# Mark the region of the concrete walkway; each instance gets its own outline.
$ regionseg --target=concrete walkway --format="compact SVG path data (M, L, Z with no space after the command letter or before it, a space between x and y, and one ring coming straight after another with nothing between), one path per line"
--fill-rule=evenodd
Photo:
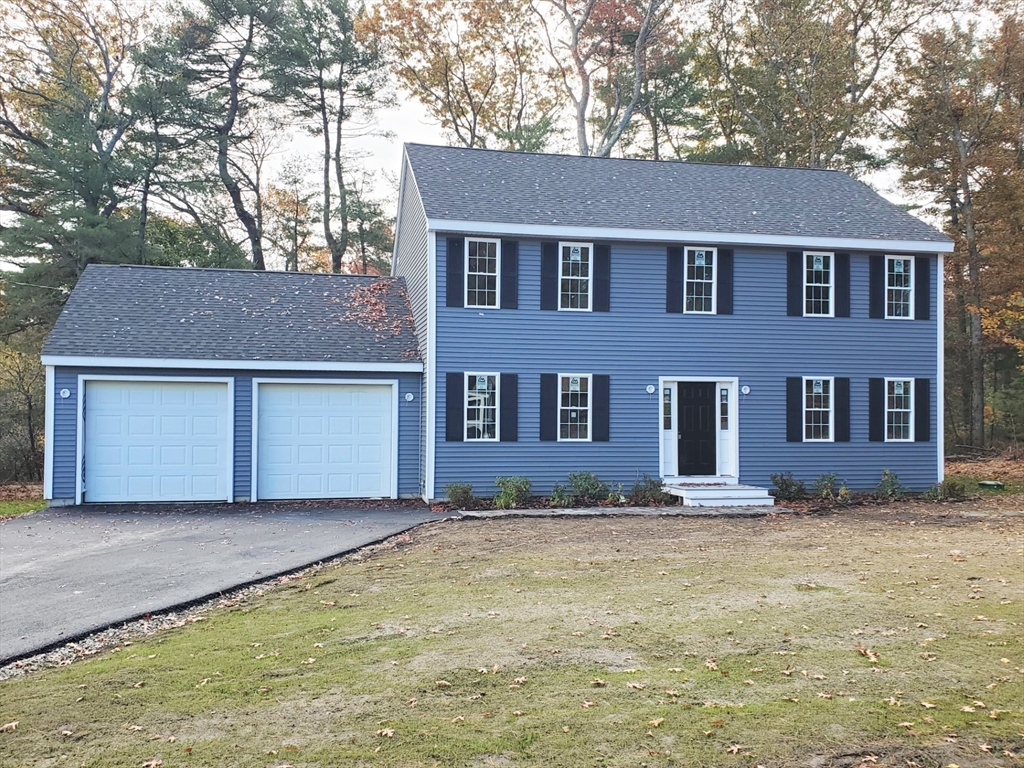
M176 507L172 505L67 507L49 509L0 523L0 664L150 613L160 612L331 558L441 517L424 507L397 509L343 509L329 507L329 502L319 509L302 505L273 504Z

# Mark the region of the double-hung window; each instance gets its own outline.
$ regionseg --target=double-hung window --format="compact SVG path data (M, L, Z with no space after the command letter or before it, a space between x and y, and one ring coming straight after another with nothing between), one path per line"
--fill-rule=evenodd
M498 429L499 383L500 376L496 373L478 373L466 372L465 377L466 402L465 441L495 441L499 439Z
M685 290L684 313L715 313L715 265L717 254L717 249L686 248L685 275Z
M890 319L913 319L913 259L908 257L892 256L886 256L886 303L885 318Z
M591 441L591 376L587 374L559 374L558 441Z
M499 268L500 252L500 241L495 239L466 238L465 289L465 307L474 307L499 308L500 272Z
M804 252L804 315L833 317L833 287L834 283L833 254L824 252Z
M592 311L593 282L592 277L592 261L593 247L591 243L563 242L559 244L559 310Z
M885 438L886 442L895 441L910 441L914 440L913 429L913 391L914 381L910 379L898 379L886 378L885 383L886 391L885 430Z
M804 414L804 442L833 442L833 421L834 405L833 398L834 382L832 377L820 378L804 377L803 382Z

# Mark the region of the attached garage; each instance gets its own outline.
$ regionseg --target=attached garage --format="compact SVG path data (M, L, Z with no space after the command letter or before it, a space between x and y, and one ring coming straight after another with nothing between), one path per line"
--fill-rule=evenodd
M391 497L397 482L397 389L393 383L288 382L256 380L255 444L256 448L253 499L297 499Z
M89 379L84 380L83 501L95 502L222 501L231 499L231 462L232 421L230 381L132 380Z

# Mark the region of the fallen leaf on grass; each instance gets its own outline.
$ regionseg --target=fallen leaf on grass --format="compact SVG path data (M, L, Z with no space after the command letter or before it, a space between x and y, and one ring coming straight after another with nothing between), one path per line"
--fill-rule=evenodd
M305 660L299 663L305 665L310 665L315 663L316 659L312 657L310 657Z
M978 744L979 749L984 752L989 753L990 753L992 748L991 745L987 744L988 743Z
M16 730L18 726L20 721L13 721L0 726L0 732L12 732Z
M443 680L439 680L435 682L436 686L440 688L449 688L453 686L450 682Z
M455 723L459 722L463 722L465 719L465 717L461 715L451 718L450 722Z
M925 701L921 701L920 703L923 708L928 709L936 708L938 706L933 703Z
M581 705L582 709L587 709L593 706L594 706L594 702L588 700L584 700Z
M898 727L910 728L914 726L913 722L906 721L898 723Z
M600 678L596 678L591 681L591 685L595 687L602 687L606 686L606 681Z
M664 718L656 718L651 720L650 720L648 724L653 727L658 727L664 722Z
M394 734L394 730L391 728L384 728L376 731L375 735L382 737L388 738L392 738Z
M163 765L163 760L153 759L155 760L148 761L143 763L143 768L158 768Z
M141 731L144 729L140 726L136 725L128 725L127 724L126 729L134 732Z
M741 746L737 745L733 745L726 749L726 752L732 754L738 754L742 748Z
M646 687L646 683L630 681L626 685L630 688L638 690L644 690Z
M136 683L131 687L138 689L144 687L145 683L145 681L140 681Z
M69 737L73 735L73 732L69 730L61 730L61 735L65 737Z
M854 646L858 653L868 659L870 663L878 663L879 657L876 652L858 642Z

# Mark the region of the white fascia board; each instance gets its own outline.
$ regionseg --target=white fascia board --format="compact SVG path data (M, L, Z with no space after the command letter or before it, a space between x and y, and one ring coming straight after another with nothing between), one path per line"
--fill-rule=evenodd
M736 233L590 227L480 222L463 220L428 219L428 228L435 231L464 232L468 234L545 237L566 239L575 238L586 240L609 240L700 243L727 245L769 246L808 249L890 251L934 254L952 252L954 243L948 240L926 241L910 241L886 239L809 237Z
M48 366L114 368L224 370L291 371L305 371L328 372L332 371L386 373L418 373L423 371L423 364L419 362L385 362L379 363L361 362L309 361L230 360L150 358L137 358L90 356L68 356L48 355L42 357L42 364Z

